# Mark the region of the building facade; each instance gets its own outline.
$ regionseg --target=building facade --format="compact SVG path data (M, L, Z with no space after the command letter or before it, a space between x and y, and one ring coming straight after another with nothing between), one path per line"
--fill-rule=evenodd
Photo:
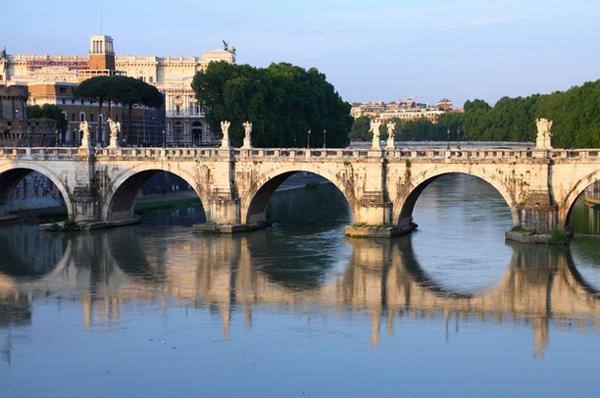
M92 134L99 130L99 123L103 124L102 133L93 138L97 143L106 144L108 140L105 122L110 117L129 126L125 143L141 145L172 145L185 146L214 144L214 139L204 117L204 112L195 99L191 84L194 74L206 68L211 61L235 62L235 50L223 49L206 52L200 57L115 56L113 39L106 35L93 35L90 40L89 56L69 56L9 54L6 59L0 59L0 80L10 85L16 84L27 86L29 91L28 105L54 104L61 108L69 123L68 129L61 137L61 143L68 145L77 145L79 139L78 122L85 120L90 124ZM110 115L106 106L100 113L98 103L77 99L73 95L74 90L81 81L98 75L124 75L136 78L153 85L166 96L164 109L158 110L135 106L128 121L129 109L122 104L111 104Z
M439 116L445 113L452 112L462 112L462 109L453 110L453 102L447 99L443 99L437 102L437 106L430 106L425 103L418 103L415 96L415 100L409 98L405 101L399 99L395 102L386 103L381 101L366 103L352 103L351 114L354 118L365 116L372 120L380 120L384 121L396 118L403 121L415 121L424 119L436 124Z

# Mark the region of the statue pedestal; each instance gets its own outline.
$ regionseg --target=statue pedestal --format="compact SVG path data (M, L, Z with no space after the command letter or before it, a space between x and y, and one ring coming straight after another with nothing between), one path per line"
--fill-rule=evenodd
M112 149L120 148L120 146L116 137L115 138L111 137L110 140L110 142L107 148Z
M249 150L253 149L252 143L250 138L244 138L243 144L241 148L241 149L245 149Z

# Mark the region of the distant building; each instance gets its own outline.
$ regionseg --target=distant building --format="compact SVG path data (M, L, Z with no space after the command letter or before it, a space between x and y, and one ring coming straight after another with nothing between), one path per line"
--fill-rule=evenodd
M351 114L354 118L365 116L372 120L378 119L381 120L388 120L395 118L406 121L412 120L413 121L425 119L435 124L439 116L448 112L462 112L461 109L454 110L452 101L445 99L439 100L436 107L430 106L424 103L419 103L411 98L409 98L405 101L399 99L395 102L385 103L380 101L369 103L352 103Z
M30 147L43 146L52 146L56 144L57 139L56 122L53 120L29 120L27 116L27 100L28 96L27 87L23 86L4 86L0 85L0 145L5 147L12 146L26 146Z
M180 145L209 145L215 143L204 117L204 112L197 103L191 85L192 78L197 72L206 68L210 61L223 61L235 64L235 49L216 50L204 53L202 57L117 56L114 52L113 38L106 35L93 35L90 40L89 56L32 55L12 54L0 60L0 80L9 85L17 84L27 86L29 93L29 105L55 104L61 108L69 123L67 131L61 137L61 143L67 145L79 145L79 121L87 120L93 133L98 130L99 121L103 124L102 135L95 138L98 143L106 144L108 140L108 129L105 124L109 117L124 124L122 130L127 144ZM124 75L137 78L155 86L165 95L164 109L158 110L136 106L133 111L131 121L127 120L128 108L122 104L112 104L110 116L105 103L101 115L97 103L76 99L72 93L81 81L98 75ZM126 130L129 121L130 131Z
M453 108L453 102L445 98L437 102L437 107L439 110L448 111L452 110Z

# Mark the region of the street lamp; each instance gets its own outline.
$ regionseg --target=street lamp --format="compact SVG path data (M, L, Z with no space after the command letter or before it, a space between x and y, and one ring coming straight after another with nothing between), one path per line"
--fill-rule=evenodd
M323 148L326 148L326 129L324 129L324 135Z
M460 145L460 127L458 127L457 130L457 149L461 150Z
M309 129L307 133L307 148L310 149L310 138L311 130Z
M450 130L448 127L447 132L447 150L450 150Z

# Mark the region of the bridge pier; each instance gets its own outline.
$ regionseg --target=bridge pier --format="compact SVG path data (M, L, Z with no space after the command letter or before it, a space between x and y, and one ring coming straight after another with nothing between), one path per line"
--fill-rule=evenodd
M558 207L553 198L551 176L553 162L547 150L536 150L533 154L533 159L541 159L530 166L531 184L524 203L520 204L517 211L519 220L519 224L515 230L506 233L506 239L529 243L553 243L564 244L572 236L572 232L564 226L560 227L558 221Z

